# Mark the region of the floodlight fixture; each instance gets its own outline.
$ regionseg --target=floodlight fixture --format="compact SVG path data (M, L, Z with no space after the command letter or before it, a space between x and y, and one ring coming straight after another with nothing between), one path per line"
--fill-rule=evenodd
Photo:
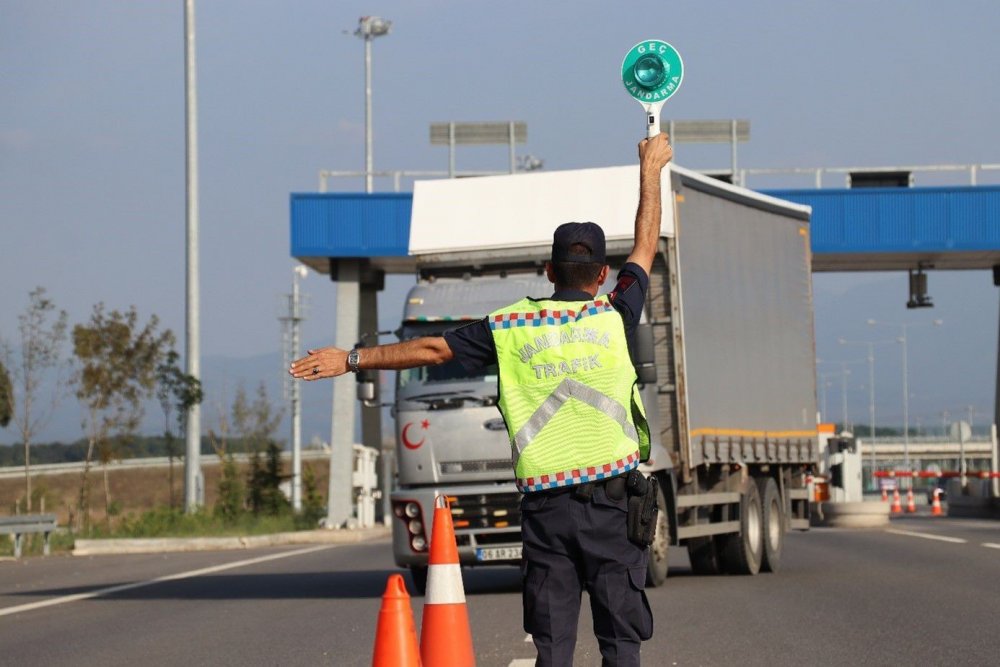
M387 35L390 31L392 22L381 17L375 16L364 16L359 18L359 25L354 34L359 37L367 39Z
M365 168L366 192L370 194L373 190L373 156L372 147L373 141L371 91L371 43L375 37L387 35L390 31L392 22L377 16L364 16L359 18L359 24L354 34L364 40L365 48L365 150Z

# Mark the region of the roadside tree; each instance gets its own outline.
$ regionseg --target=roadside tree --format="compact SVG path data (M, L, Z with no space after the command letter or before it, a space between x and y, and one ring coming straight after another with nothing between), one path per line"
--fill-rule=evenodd
M175 449L176 439L172 426L172 416L175 409L177 413L177 425L179 433L184 431L189 408L202 402L203 394L200 380L192 375L184 373L179 364L179 355L174 349L170 349L156 369L156 395L164 415L165 421L164 436L169 464L168 480L170 508L175 508L174 459L176 455Z
M284 409L275 409L269 397L264 383L260 381L252 401L248 397L245 387L241 384L237 389L232 408L232 424L245 452L249 454L262 453L266 450L284 414Z
M58 311L43 287L37 287L29 293L29 305L18 317L19 342L14 346L0 340L0 352L8 373L8 391L0 390L0 398L6 403L0 414L6 413L15 425L20 437L24 452L25 480L25 500L27 511L31 512L32 496L30 449L35 437L50 420L62 395L62 375L67 371L67 364L61 357L67 334L67 315L65 311ZM47 380L51 389L43 392L43 385Z
M159 331L159 319L153 314L145 325L140 325L138 312L134 306L124 313L117 310L106 311L103 302L95 305L88 323L74 326L72 334L74 350L79 364L75 378L76 396L85 409L85 425L88 443L79 496L79 511L84 531L90 530L90 504L89 471L95 452L103 466L105 509L110 524L111 502L107 464L119 456L122 446L136 430L143 416L143 401L151 397L156 385L157 369L175 341L171 330Z
M7 427L11 420L14 408L13 389L10 376L2 361L0 361L0 427Z

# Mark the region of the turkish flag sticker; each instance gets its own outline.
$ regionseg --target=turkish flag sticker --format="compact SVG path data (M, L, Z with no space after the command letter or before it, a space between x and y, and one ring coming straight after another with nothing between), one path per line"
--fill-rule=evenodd
M409 434L409 430L416 425L412 422L408 422L404 426L401 432L401 438L404 446L408 449L415 450L424 444L426 437L422 436L419 441L413 441L411 436ZM420 429L423 431L429 429L429 421L425 419L420 422Z

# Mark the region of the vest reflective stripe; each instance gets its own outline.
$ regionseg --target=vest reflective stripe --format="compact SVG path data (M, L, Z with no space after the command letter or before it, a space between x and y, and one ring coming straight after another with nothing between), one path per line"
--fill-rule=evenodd
M605 479L619 475L638 467L640 460L640 453L636 451L624 458L604 465L545 474L534 477L516 478L516 487L523 493L545 490Z
M516 449L514 466L520 454L531 442L550 420L565 402L572 398L579 400L592 406L620 424L625 435L638 446L640 442L638 433L634 425L629 422L629 416L623 406L612 398L597 390L570 378L565 378L517 432L512 441Z
M548 309L544 308L537 311L521 312L498 312L489 316L488 321L491 330L528 326L533 327L548 325L560 325L581 320L586 317L608 312L614 312L614 307L605 299L599 298L585 304L578 311L569 308L561 309Z

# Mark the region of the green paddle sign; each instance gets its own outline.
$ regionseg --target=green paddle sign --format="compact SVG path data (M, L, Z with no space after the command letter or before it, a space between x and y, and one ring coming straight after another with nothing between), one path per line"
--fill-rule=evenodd
M642 104L647 113L647 122L648 136L652 137L659 132L659 112L664 102L678 90L683 80L683 63L677 50L669 43L659 40L645 40L632 47L626 55L622 64L622 81L629 94Z

